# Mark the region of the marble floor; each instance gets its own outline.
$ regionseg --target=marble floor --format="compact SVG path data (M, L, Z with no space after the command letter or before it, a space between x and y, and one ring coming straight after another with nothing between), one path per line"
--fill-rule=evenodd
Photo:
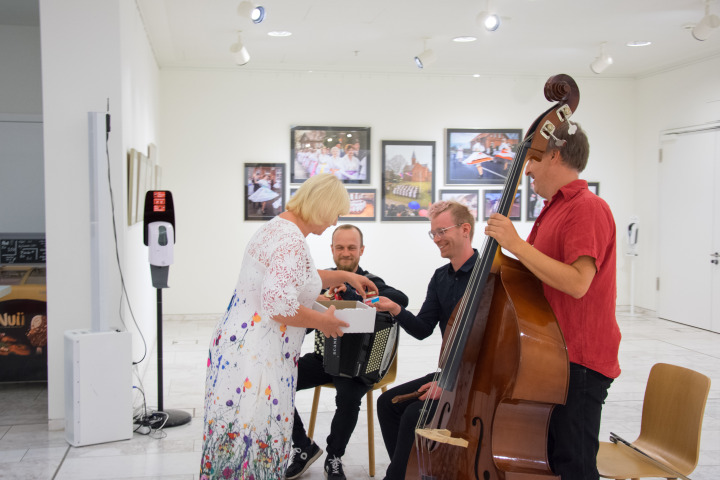
M143 435L136 432L131 440L75 448L68 445L62 431L49 431L47 420L47 389L45 384L0 384L0 479L50 480L141 479L196 480L200 457L203 392L207 346L217 315L167 316L164 325L164 408L185 410L194 417L189 424ZM659 361L696 369L712 378L713 382L705 413L699 465L691 476L692 480L714 480L720 478L720 335L658 319L651 312L632 316L619 310L618 316L623 336L620 355L623 372L611 388L603 414L601 439L606 440L610 430L631 441L637 437L645 385L651 366ZM413 379L433 369L440 343L438 335L419 343L405 334L401 340L397 383ZM343 461L348 479L369 479L368 469L366 407L363 403L360 420ZM333 394L329 391L322 394L315 437L323 448L334 406ZM376 477L382 479L388 460L375 419ZM150 407L156 402L155 356L148 357L153 364L143 382ZM309 419L313 392L305 391L297 394L297 406L304 419ZM302 478L310 480L323 479L322 458ZM311 350L311 336L307 336L303 349Z

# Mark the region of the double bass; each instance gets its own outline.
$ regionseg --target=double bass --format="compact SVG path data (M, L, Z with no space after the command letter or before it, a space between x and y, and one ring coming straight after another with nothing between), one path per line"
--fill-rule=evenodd
M565 403L569 380L569 363L564 338L550 306L545 299L540 281L519 262L502 254L495 239L487 237L463 297L456 307L445 333L436 382L442 393L437 400L426 400L416 430L414 447L410 457L406 478L432 480L542 480L555 478L548 460L547 443L550 418L554 406ZM579 103L579 90L572 77L562 74L551 77L546 83L544 92L547 100L556 103L534 121L520 144L508 175L497 211L508 217L527 160L540 161L549 141L557 141L553 133L562 122L567 122Z

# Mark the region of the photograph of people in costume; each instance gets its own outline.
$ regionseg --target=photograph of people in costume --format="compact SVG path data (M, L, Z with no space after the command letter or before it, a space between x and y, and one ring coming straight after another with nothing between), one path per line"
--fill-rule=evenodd
M358 127L292 127L291 132L291 183L301 183L315 175L322 173L330 173L334 175L344 183L369 183L370 173L370 128Z
M521 138L521 129L490 129L447 129L446 148L446 184L504 184L511 165L515 158L517 148Z
M284 210L284 164L245 164L245 196L246 200L245 211L245 220L264 220L273 218Z

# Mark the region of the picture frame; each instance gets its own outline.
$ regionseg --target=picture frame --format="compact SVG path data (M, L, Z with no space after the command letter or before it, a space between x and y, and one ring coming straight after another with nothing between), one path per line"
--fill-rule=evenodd
M503 194L503 190L498 188L492 188L483 190L483 220L487 221L491 214L495 212L497 202L499 201ZM522 191L518 190L515 195L515 199L511 208L509 218L513 221L517 221L521 220L521 207Z
M434 200L435 182L435 176L434 167L435 163L436 141L382 141L382 221L428 221L427 210Z
M446 133L445 172L447 185L500 185L504 184L522 138L522 130L510 128L500 129L463 129L447 128Z
M350 221L354 222L361 221L376 221L377 189L361 189L363 188L352 189L348 188L347 191L350 197L350 211L348 215L338 217L340 221Z
M455 201L464 205L469 209L475 220L479 220L479 192L476 188L475 190L439 190L439 201Z
M525 219L528 221L533 221L537 219L544 205L544 199L534 192L532 185L526 189L526 212Z
M599 196L599 182L588 182L588 189L593 193L598 196Z
M365 127L296 126L290 128L290 143L291 147L290 158L290 184L302 183L309 178L320 173L333 173L345 184L370 184L371 152L371 127Z
M283 212L285 205L285 164L279 163L244 163L243 178L245 186L244 207L244 217L245 221L262 220L268 220Z

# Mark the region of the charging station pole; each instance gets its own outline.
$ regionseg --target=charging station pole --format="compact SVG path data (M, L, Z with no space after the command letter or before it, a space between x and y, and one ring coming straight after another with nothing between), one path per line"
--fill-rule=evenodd
M175 232L174 209L171 191L150 190L146 192L144 210L144 242L149 248L149 256L152 284L157 290L157 365L158 387L158 411L159 415L153 416L152 425L165 428L188 424L191 420L191 415L185 411L164 409L163 403L163 344L162 321L162 288L168 288L167 282L169 270L169 266L174 261L173 248L175 241Z

